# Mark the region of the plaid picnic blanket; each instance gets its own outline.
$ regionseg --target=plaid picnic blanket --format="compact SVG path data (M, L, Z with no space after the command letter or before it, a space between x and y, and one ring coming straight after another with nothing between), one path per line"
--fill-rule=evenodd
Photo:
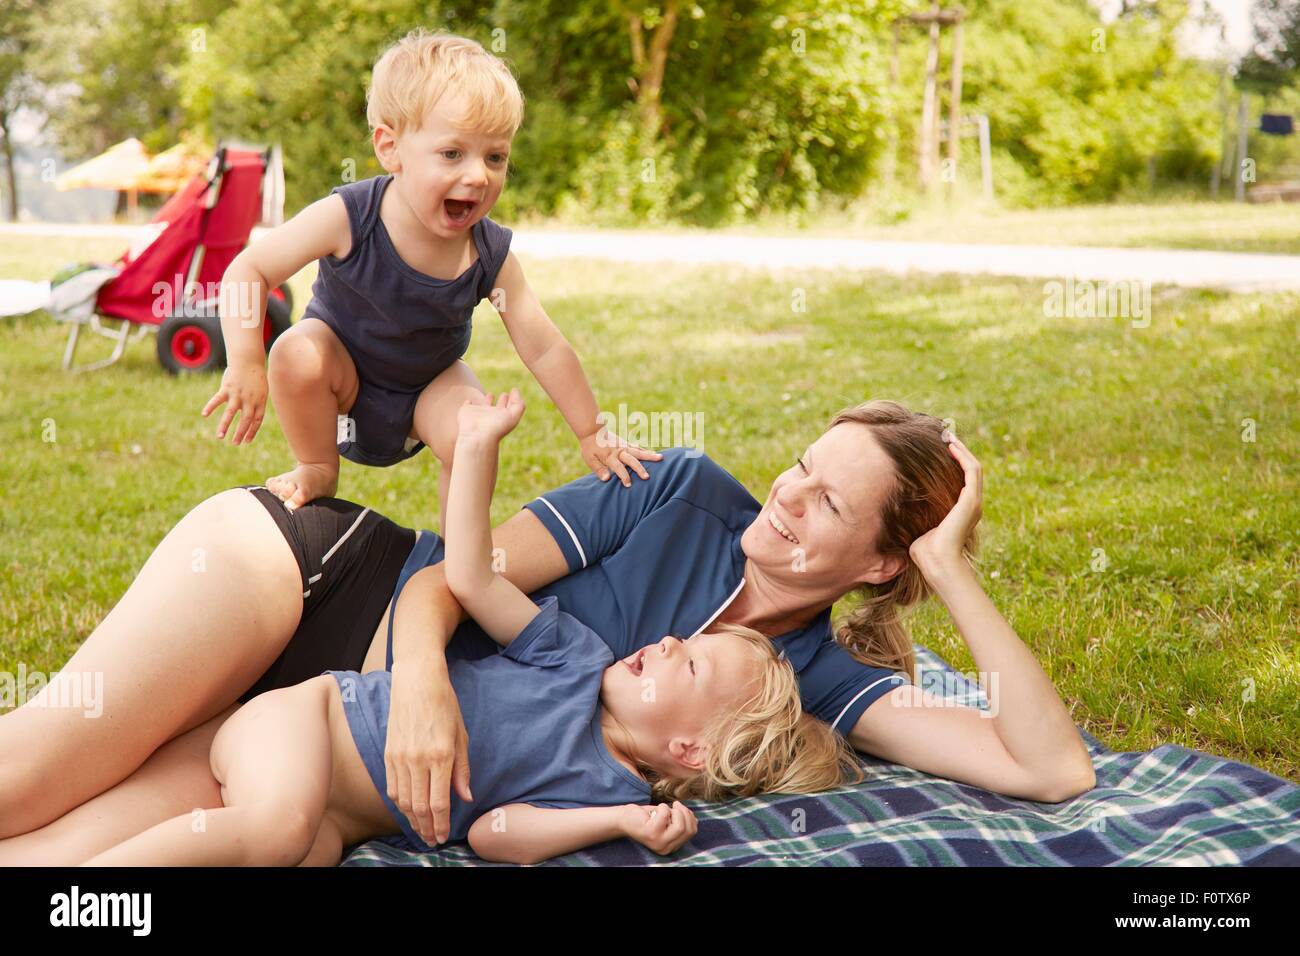
M543 866L856 865L1014 866L1019 865L1300 865L1300 786L1251 766L1171 744L1145 752L1116 753L1080 728L1094 760L1096 789L1058 805L1010 798L860 754L869 778L863 783L815 795L774 795L713 804L691 803L699 824L696 836L671 857L660 857L631 840L618 840L546 861ZM494 866L474 855L466 843L451 844L434 853L409 852L380 839L357 846L343 861L343 866ZM930 650L917 645L918 666L927 671L943 669L943 696L957 703L988 709L983 691Z

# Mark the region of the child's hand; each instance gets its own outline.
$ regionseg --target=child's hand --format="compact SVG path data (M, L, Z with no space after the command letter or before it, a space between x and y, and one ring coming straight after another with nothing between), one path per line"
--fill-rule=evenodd
M516 426L526 408L516 387L508 393L502 392L493 405L492 393L487 393L481 400L469 399L458 409L458 436L475 436L498 442Z
M581 451L584 459L595 474L604 482L610 477L611 470L616 473L625 487L630 487L631 482L628 472L628 465L644 480L650 477L639 460L661 460L663 456L657 452L649 451L626 441L602 425L598 430L580 440Z
M693 812L678 800L671 805L663 804L649 806L631 804L624 807L618 823L625 835L660 855L672 854L696 834L698 826Z
M240 419L233 436L233 444L251 443L259 428L265 413L268 388L265 368L258 364L245 365L229 365L224 371L220 386L200 412L206 418L213 409L228 403L217 429L216 437L223 440L235 414L240 413Z

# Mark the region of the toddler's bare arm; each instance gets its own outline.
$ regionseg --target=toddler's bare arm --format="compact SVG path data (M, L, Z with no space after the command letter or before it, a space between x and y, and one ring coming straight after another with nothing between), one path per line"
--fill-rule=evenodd
M278 287L310 262L328 255L346 256L351 247L351 232L346 208L340 196L333 194L309 205L290 220L270 231L239 253L227 269L222 280L220 310L228 362L265 364L261 323L269 290Z

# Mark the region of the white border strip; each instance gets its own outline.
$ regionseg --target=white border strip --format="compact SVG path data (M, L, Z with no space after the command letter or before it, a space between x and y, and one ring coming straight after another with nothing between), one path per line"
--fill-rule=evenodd
M539 496L536 500L540 501L545 504L560 522L568 533L581 558L583 567L586 568L588 564L584 549L582 547L576 534L570 525L552 504L543 497Z
M743 576L740 582L727 599L691 636L692 638L703 632L733 601L745 584L745 580ZM783 649L780 653L784 654Z
M883 681L896 680L904 680L901 676L896 674L892 674L888 676L880 678L870 684L857 693L845 706L830 725L834 728L838 727L839 722L858 699L872 688Z
M357 516L352 525L348 530L329 550L323 557L321 561L322 565L343 545L364 518L371 510L367 507Z

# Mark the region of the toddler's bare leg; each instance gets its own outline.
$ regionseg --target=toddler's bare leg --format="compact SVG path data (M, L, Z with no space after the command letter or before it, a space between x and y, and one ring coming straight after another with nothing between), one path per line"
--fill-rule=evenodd
M204 812L200 827L189 814L171 818L88 860L87 866L155 865L247 865L286 866L301 863L314 847L329 798L332 764L327 695L334 678L326 675L290 687L269 691L253 699L223 724L212 743L211 758L212 773L221 784L222 807Z
M440 515L447 515L447 494L457 433L457 410L467 399L483 396L483 387L471 369L464 361L458 360L440 374L422 391L416 406L411 437L421 439L440 462L439 487Z
M337 416L352 409L359 387L355 366L344 345L324 321L307 316L278 338L270 351L268 379L270 393L287 440L298 462L293 470L267 479L265 486L294 509L314 499L335 495L338 479Z

